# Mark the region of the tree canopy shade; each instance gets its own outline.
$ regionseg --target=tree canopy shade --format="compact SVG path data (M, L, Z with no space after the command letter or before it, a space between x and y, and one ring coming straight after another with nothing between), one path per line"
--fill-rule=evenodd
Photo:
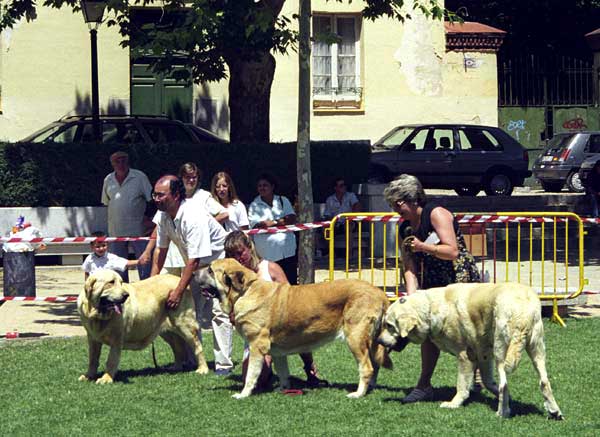
M156 72L167 72L174 63L187 67L175 72L176 77L196 82L215 81L229 77L230 139L237 142L269 141L269 106L270 92L275 70L274 53L286 53L295 47L297 35L291 24L296 17L281 15L285 0L165 0L160 2L151 0L107 0L106 25L118 27L123 37L122 46L131 46L132 56L146 56ZM444 10L436 0L366 0L362 16L372 20L384 16L404 21L414 9L438 19L444 16ZM13 26L19 19L34 20L38 3L34 0L4 0L1 5L0 30ZM79 14L79 0L43 0L42 5L56 8L69 7Z
M497 27L507 32L505 40L501 50L509 52L518 51L550 51L574 55L589 54L589 49L584 38L585 34L600 27L600 0L538 0L534 1L512 0L484 1L480 0L446 0L445 5L449 10L454 11L466 21L477 21Z

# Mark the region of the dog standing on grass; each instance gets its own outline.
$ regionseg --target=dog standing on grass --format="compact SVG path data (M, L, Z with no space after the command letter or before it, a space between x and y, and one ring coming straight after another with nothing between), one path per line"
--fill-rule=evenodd
M539 297L530 287L515 283L492 284L461 283L417 292L395 302L387 311L382 332L379 338L380 343L400 352L410 342L421 344L428 338L441 350L457 356L458 365L457 392L453 399L440 405L445 408L459 408L469 396L476 368L480 369L484 386L499 399L497 416L510 417L507 375L517 368L524 348L531 359L540 379L540 388L545 401L544 405L551 418L561 420L563 416L554 398L546 370L544 334ZM493 368L498 372L499 386L494 385Z
M111 270L99 270L90 275L86 281L84 289L79 295L77 305L82 324L87 332L89 358L88 371L79 378L82 382L96 378L102 344L111 346L104 375L95 381L99 384L112 383L116 377L122 349L140 350L146 347L159 335L171 346L175 359L174 369L183 368L186 342L192 349L198 365L195 373L202 374L208 373L208 368L198 336L199 327L196 318L193 298L188 289L184 292L180 305L174 309L166 309L166 302L170 291L176 287L180 278L172 275L159 275L132 284L124 283L119 275Z
M360 280L339 280L316 284L292 286L260 279L256 273L244 267L233 258L213 261L209 266L200 270L197 281L210 292L216 294L220 299L223 310L234 315L236 329L249 344L250 354L247 377L242 392L233 396L238 399L248 397L252 392L260 375L265 354L272 355L281 388L289 388L289 374L287 355L308 352L337 338L344 338L358 365L360 378L357 390L347 396L351 398L363 397L369 388L375 385L379 367L391 368L392 364L385 348L376 342L385 312L389 305L386 295L378 288Z

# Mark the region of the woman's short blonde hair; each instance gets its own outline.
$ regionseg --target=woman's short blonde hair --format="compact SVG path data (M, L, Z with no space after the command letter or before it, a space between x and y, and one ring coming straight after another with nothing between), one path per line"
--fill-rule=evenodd
M426 202L426 195L419 180L414 176L406 174L402 174L394 180L385 188L383 193L384 197L390 206L394 205L398 202L414 203L420 206L424 206Z
M263 259L258 254L254 245L253 241L250 236L239 230L237 230L228 234L224 242L225 256L232 258L234 253L239 252L243 248L248 248L250 251L251 257L249 269L257 271L259 263Z

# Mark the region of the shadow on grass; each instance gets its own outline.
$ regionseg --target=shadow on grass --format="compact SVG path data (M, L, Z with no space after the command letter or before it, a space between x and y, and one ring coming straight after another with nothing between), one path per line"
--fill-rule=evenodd
M545 412L533 404L521 402L511 397L510 406L512 416L545 415ZM470 397L465 401L464 406L467 406L472 403L478 403L487 405L493 413L496 411L498 406L498 402L497 398L487 391L479 393L471 393ZM439 403L445 401L450 401L454 396L456 392L456 388L447 386L434 388L434 395L432 400L423 402L428 403ZM396 398L384 398L383 402L400 402L403 396ZM395 388L391 390L404 391L405 395L409 394L413 387L406 388ZM387 387L377 387L390 390Z
M157 367L148 367L141 369L119 370L117 374L116 381L123 383L131 383L130 378L147 377L151 376L166 375L194 372L196 369L195 367L187 366L182 369L172 369L170 364ZM208 362L209 369L214 370L214 362Z

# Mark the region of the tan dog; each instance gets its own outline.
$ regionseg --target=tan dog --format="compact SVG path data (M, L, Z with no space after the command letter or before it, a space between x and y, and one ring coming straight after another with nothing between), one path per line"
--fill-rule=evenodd
M110 270L100 270L89 276L85 284L84 291L78 296L78 311L83 325L87 333L89 351L89 361L87 373L78 378L82 381L95 379L97 372L102 344L110 345L110 350L104 375L95 382L101 384L112 383L117 373L122 349L140 350L146 347L159 335L171 345L175 358L175 368L181 368L185 354L184 342L191 346L198 364L196 372L202 375L209 372L198 336L199 327L195 317L195 309L192 295L189 291L185 292L178 307L173 310L166 310L166 302L169 292L177 286L179 278L172 275L159 275L131 284L124 283L118 274Z
M529 287L514 283L490 284L466 284L462 283L417 292L394 303L387 312L379 342L396 350L402 350L408 342L421 343L429 339L441 350L456 356L458 360L457 392L452 401L440 404L445 408L458 408L467 399L473 382L475 369L480 368L484 386L499 398L497 414L503 418L510 415L507 375L516 369L525 348L540 378L540 386L545 402L545 407L552 418L563 419L562 414L554 398L546 370L544 336L540 302L536 293ZM499 387L493 381L493 368L498 369Z
M391 369L391 363L385 349L376 343L384 313L389 304L385 294L379 289L363 281L353 280L341 280L317 284L293 286L262 280L253 272L232 259L212 261L211 266L201 270L198 279L201 284L216 294L220 299L223 310L234 315L236 329L249 344L250 354L247 377L242 392L233 396L238 399L249 396L254 388L261 371L264 355L271 354L283 389L290 387L287 355L308 352L338 337L344 337L358 364L360 378L357 391L347 395L354 399L365 395L369 386L374 386L380 365Z

